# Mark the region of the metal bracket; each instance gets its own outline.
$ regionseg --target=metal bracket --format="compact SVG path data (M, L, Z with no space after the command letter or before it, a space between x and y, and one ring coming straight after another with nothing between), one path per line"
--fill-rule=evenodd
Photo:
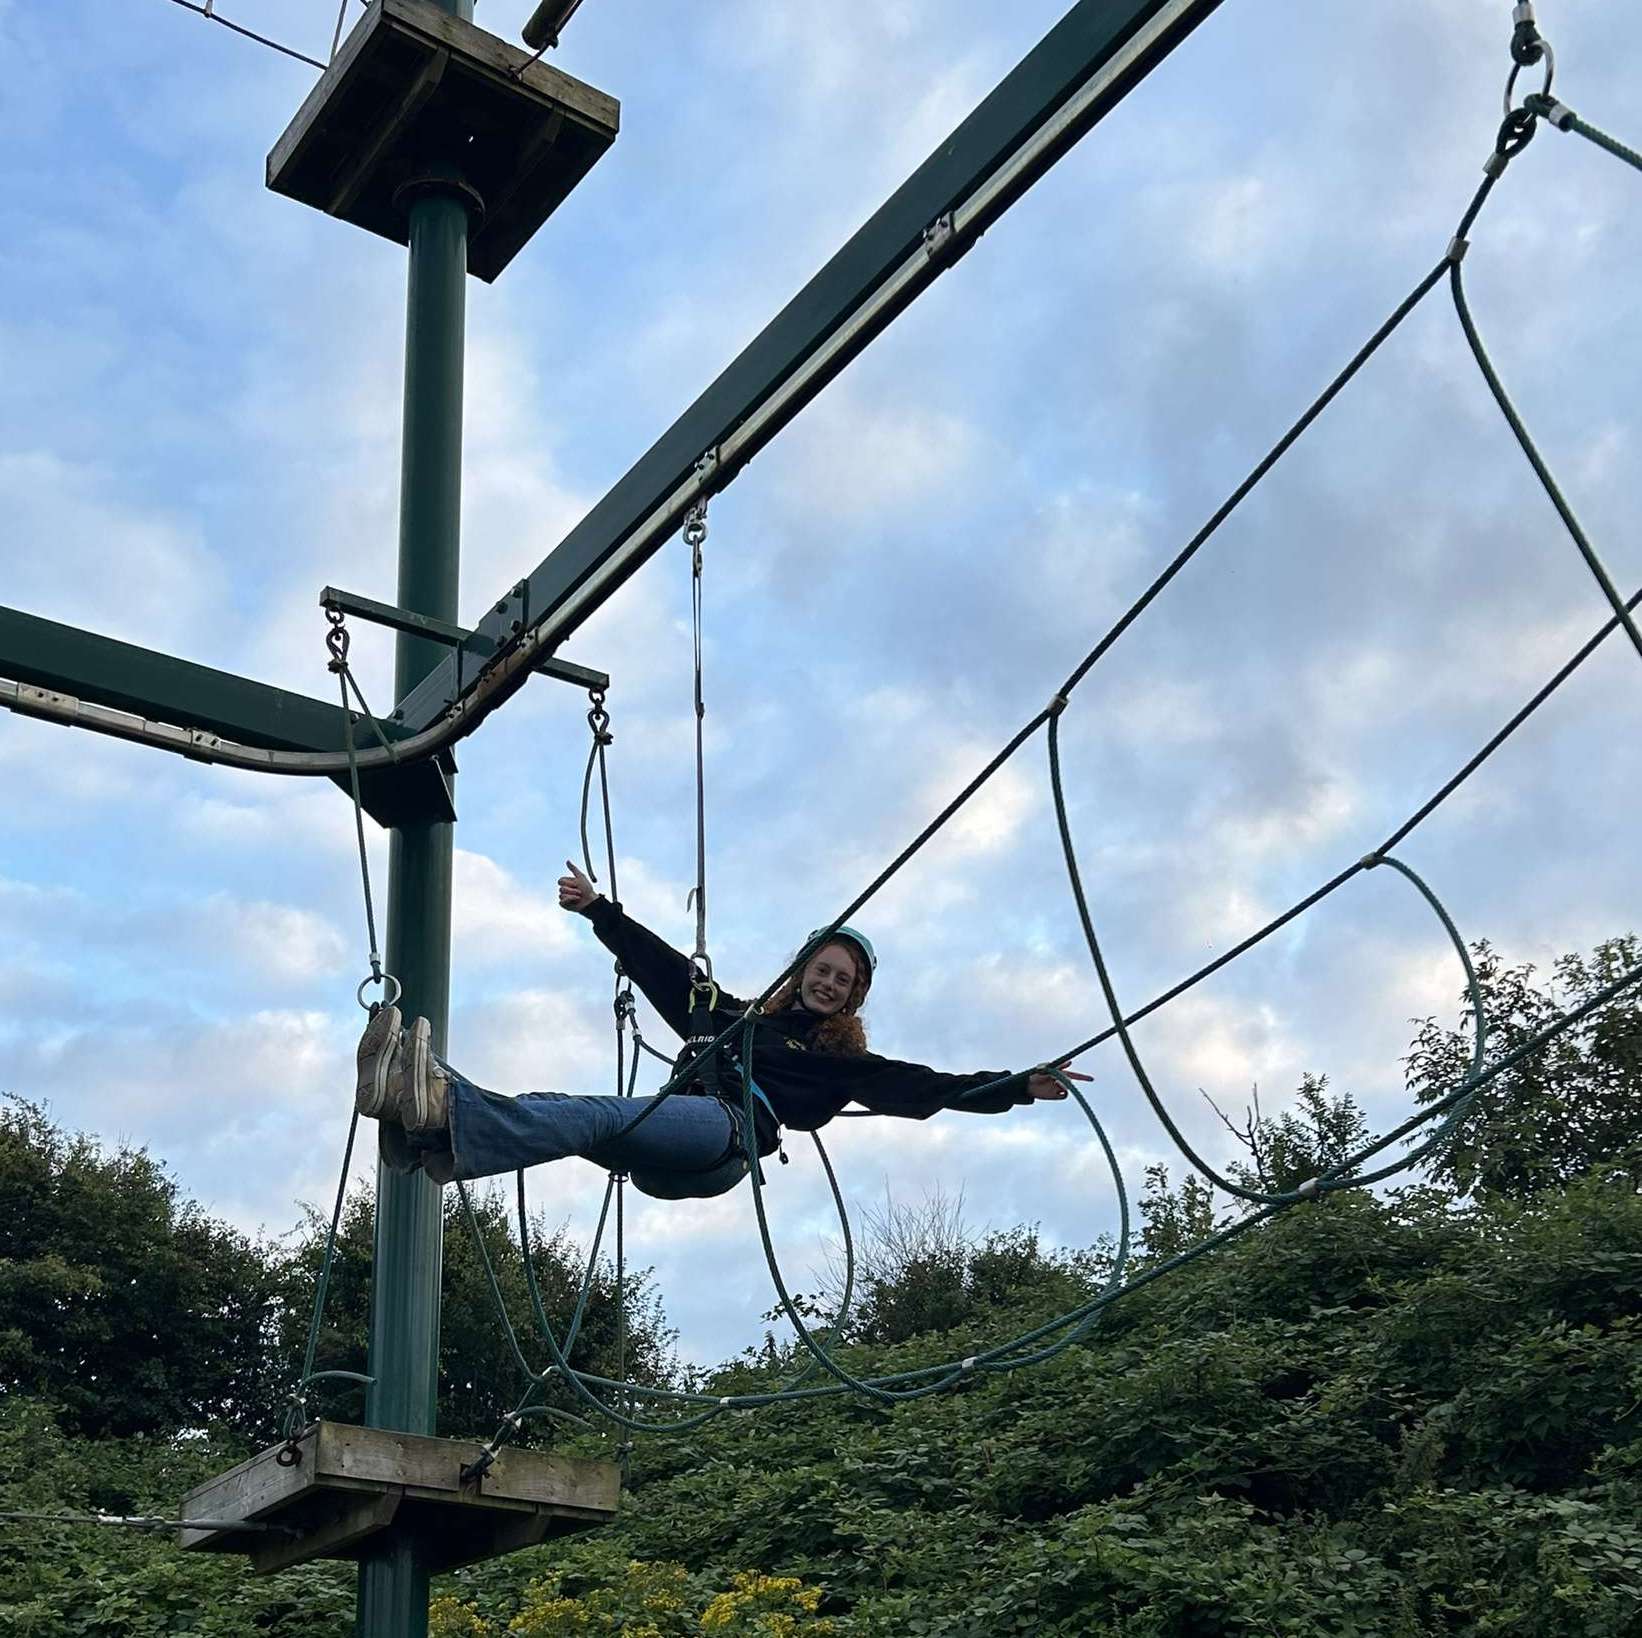
M922 243L926 258L933 261L939 258L947 249L953 239L955 231L954 212L946 211L924 230Z
M505 648L508 640L523 629L528 612L528 583L522 580L513 587L508 597L495 606L498 614L505 617L503 641L499 644L465 627L328 586L320 594L322 608L454 647L464 657L475 654L482 644L487 648L481 667L492 662ZM598 688L609 690L610 680L608 674L551 657L539 661L533 669L538 673L585 689ZM396 710L389 720L400 716Z

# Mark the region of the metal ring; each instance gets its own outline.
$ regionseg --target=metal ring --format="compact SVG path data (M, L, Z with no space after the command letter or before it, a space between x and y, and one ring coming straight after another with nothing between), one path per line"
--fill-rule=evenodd
M1554 53L1549 42L1542 38L1538 42L1543 50L1545 73L1540 95L1548 97L1553 82L1555 65ZM1503 100L1505 116L1509 117L1514 111L1513 99L1515 87L1523 65L1514 63L1508 78Z
M365 991L373 984L380 983L385 987L381 1003L384 1007L397 1004L403 992L399 981L392 973L372 973L361 981L356 991L356 1000L362 1009L369 1011L373 1004L365 999Z

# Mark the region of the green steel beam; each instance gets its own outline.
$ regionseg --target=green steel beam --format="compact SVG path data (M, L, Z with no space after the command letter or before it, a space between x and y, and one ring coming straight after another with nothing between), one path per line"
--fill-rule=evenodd
M674 500L704 455L727 445L749 421L758 428L736 451L737 467L769 440L945 268L1207 17L1222 0L1081 0L702 394L533 572L495 605L479 625L478 637L493 646L552 622L556 638L567 635L652 555L689 503ZM414 731L425 727L473 686L474 671L448 655L417 689L397 702L403 722ZM943 232L943 219L994 180L1000 185L950 233ZM929 254L927 277L900 285L891 282L922 246ZM561 618L567 601L597 574L596 591ZM875 295L889 290L893 297L862 320ZM779 409L760 422L760 412L773 404Z
M339 754L346 747L340 703L325 702L9 608L0 608L0 678L64 694L85 702L186 729L200 729L254 748ZM451 813L445 777L451 766L448 759L365 772L361 779L362 804L383 825L427 815ZM375 744L374 734L356 718L358 743ZM388 720L383 729L390 739L404 738L404 729ZM324 658L316 625L316 666ZM341 774L335 781L346 792L349 780Z
M198 727L242 743L265 748L333 752L345 747L339 706L8 608L0 608L0 675L130 713L186 727ZM316 620L313 655L317 673L324 663L323 628Z

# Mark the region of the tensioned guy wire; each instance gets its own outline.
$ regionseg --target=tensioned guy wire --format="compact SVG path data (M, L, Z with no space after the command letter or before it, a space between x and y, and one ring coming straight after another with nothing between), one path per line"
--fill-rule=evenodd
M283 55L323 71L327 64L232 21L215 11L215 0L204 0L203 4L190 0L172 0L173 4L179 5L248 39Z

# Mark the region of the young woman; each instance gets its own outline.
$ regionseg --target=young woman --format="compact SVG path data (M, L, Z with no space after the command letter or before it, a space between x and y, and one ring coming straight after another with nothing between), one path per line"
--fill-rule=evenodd
M753 1129L746 1130L739 1063L726 1050L719 1085L707 1096L700 1085L662 1099L535 1092L508 1098L479 1088L431 1053L425 1017L403 1030L397 1007L380 1007L367 1025L358 1050L357 1108L383 1122L384 1153L393 1166L422 1169L439 1182L488 1176L574 1155L627 1174L641 1191L660 1198L703 1198L721 1194L740 1182L756 1159L779 1149L781 1127L817 1130L851 1101L879 1114L921 1119L945 1109L993 1113L1036 1100L1064 1098L1066 1090L1048 1070L952 1074L870 1053L859 1014L873 980L876 957L865 935L844 926L823 940L812 934L800 971L773 994L753 1022L749 1063L755 1092ZM558 884L561 907L587 917L598 937L673 1030L685 1038L691 1031L695 971L689 959L626 915L570 863ZM743 1020L747 1005L712 988L699 998L715 1036ZM726 1045L739 1050L742 1031L736 1029Z

